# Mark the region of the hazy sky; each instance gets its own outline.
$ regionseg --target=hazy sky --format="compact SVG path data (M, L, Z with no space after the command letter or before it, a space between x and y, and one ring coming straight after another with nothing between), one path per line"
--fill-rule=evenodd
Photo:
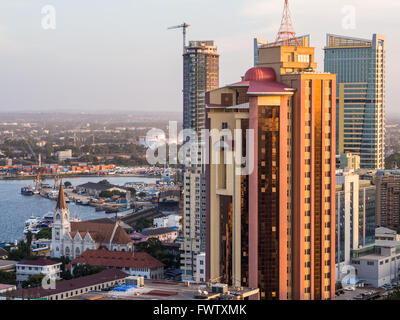
M193 40L216 40L220 55L220 85L236 82L253 63L253 37L259 37L274 40L280 24L284 0L50 0L0 0L0 111L35 111L64 110L93 112L114 110L177 111L182 110L182 35L180 30L166 30L170 26L180 24L184 21L192 25L188 31L188 39ZM291 0L290 5L297 34L310 34L312 45L317 48L317 55L320 71L323 67L323 47L327 32L372 39L372 33L384 33L387 38L387 114L400 113L400 87L399 81L400 63L396 56L400 51L400 0ZM46 30L42 28L42 8L46 5L53 5L56 10L56 30ZM356 7L356 29L346 31L342 25L344 6Z

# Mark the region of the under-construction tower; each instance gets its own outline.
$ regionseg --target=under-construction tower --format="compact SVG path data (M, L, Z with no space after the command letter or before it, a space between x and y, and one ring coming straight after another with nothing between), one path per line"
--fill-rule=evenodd
M290 13L288 0L285 0L283 15L280 28L275 42L274 46L280 45L287 46L300 46L300 44L296 36L296 34L294 30L293 24Z

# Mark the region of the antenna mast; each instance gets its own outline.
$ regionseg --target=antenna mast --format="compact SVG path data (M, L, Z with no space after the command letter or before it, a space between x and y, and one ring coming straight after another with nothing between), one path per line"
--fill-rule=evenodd
M283 15L280 28L275 42L273 46L277 46L280 41L282 45L287 46L294 45L292 44L294 41L295 45L300 46L300 44L296 36L296 33L294 29L293 24L290 13L288 0L285 0L284 7Z

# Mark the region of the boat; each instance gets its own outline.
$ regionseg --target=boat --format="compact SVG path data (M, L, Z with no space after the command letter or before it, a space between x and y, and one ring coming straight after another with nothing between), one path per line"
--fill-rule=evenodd
M87 206L89 205L89 201L83 200L76 200L76 204L78 205Z
M25 187L21 188L21 194L25 196L33 196L34 194L34 189L31 187Z

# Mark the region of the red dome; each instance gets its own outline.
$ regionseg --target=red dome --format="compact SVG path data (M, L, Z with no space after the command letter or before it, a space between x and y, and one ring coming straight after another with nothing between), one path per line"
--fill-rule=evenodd
M276 81L276 75L274 69L267 67L255 67L248 70L245 75L244 81Z

